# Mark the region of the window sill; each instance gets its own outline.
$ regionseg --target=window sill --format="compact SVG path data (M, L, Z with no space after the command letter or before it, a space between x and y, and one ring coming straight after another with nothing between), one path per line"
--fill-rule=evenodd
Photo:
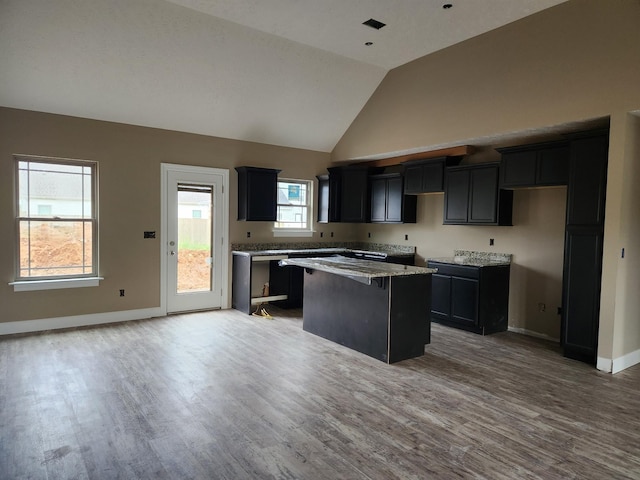
M310 230L295 230L277 229L273 229L273 237L312 237L314 232Z
M14 287L14 292L47 290L72 288L93 287L98 286L100 281L104 279L103 277L86 277L82 278L57 279L43 280L20 281L10 282L9 285Z

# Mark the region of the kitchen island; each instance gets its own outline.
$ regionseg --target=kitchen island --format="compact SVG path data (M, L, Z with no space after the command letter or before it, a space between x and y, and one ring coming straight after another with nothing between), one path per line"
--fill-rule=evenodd
M337 256L322 258L298 258L281 260L279 265L303 267L304 271L303 329L307 331L387 363L393 363L423 355L425 344L430 343L431 275L436 269L396 264L390 264Z

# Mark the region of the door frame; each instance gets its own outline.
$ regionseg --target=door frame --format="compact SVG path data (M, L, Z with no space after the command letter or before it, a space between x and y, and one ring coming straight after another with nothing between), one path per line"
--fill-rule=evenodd
M168 173L172 172L196 174L210 174L222 176L223 187L222 192L222 217L221 221L222 243L222 250L223 254L220 259L220 264L215 266L221 270L222 284L222 290L221 309L229 309L229 177L229 170L217 168L165 163L161 163L161 232L160 237L161 243L160 280L160 308L164 315L167 315L167 291L168 235L167 209L168 191Z

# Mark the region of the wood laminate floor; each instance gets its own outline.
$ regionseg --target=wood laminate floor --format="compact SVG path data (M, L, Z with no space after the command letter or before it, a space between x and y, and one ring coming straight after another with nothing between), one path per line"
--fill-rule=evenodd
M275 310L274 320L252 317L232 310L191 314L91 328L0 339L0 479L146 479L461 479L611 479L640 478L640 368L636 366L614 376L562 356L553 344L511 333L483 337L433 324L431 342L424 357L388 365L303 331L300 313Z

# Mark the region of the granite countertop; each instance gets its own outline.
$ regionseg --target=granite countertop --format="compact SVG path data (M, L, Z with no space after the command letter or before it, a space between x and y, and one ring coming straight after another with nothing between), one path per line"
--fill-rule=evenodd
M280 249L258 250L236 250L232 251L233 254L249 256L270 256L296 254L312 254L316 253L321 254L340 254L349 251L348 249L340 248L314 248L310 249Z
M467 266L481 267L511 265L511 254L488 252L467 251L461 250L455 250L453 257L443 257L429 258L428 261Z
M437 272L437 269L386 263L338 256L336 257L308 258L300 258L281 260L280 265L290 265L313 269L343 276L348 277L361 282L370 284L372 279L383 277L428 274Z
M296 254L338 254L353 252L353 253L374 254L383 258L390 256L411 256L415 254L415 247L411 246L405 246L381 244L368 244L357 242L352 242L344 244L302 243L298 244L240 244L232 245L232 253L237 255L252 256L268 256Z

